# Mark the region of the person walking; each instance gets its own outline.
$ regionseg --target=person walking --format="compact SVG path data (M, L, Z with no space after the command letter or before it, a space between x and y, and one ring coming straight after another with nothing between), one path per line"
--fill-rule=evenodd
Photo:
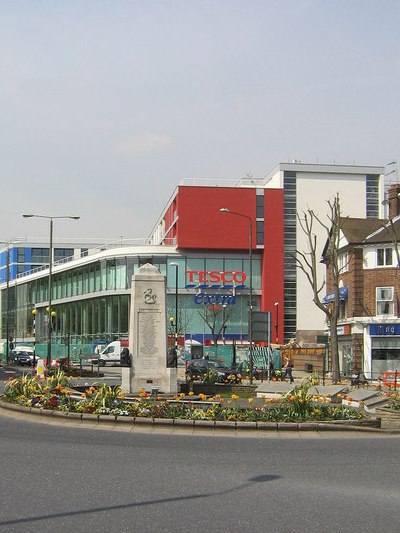
M285 357L285 364L283 368L284 370L284 379L289 378L290 383L294 383L294 379L292 373L293 364L292 363L289 357Z

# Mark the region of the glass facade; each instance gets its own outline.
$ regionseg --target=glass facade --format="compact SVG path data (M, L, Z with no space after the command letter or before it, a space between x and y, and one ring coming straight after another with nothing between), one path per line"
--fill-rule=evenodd
M200 290L207 296L199 301L196 297L200 288L187 288L188 278L185 272L189 270L212 272L244 272L249 275L249 260L247 254L244 258L202 257L135 256L105 258L96 260L83 266L75 266L71 263L70 268L61 272L53 272L52 283L52 309L57 313L53 320L53 344L63 344L68 337L72 345L90 344L97 339L111 340L117 337L127 337L129 332L129 319L131 278L144 263L152 263L167 279L167 319L176 315L176 299L178 295L178 330L180 335L204 342L213 336L204 319L204 307L218 295L226 297L227 305L213 305L215 329L221 336L223 322L226 327L224 331L225 338L246 339L248 330L248 284L236 290L234 283L221 282L218 287L210 285ZM8 292L9 301L8 328L10 334L19 341L34 341L38 344L46 344L48 334L48 314L46 310L48 299L48 276L43 276L35 279L21 278L10 286ZM253 307L258 310L261 290L261 257L253 256ZM7 292L5 286L1 292L1 336L5 340L7 325ZM31 314L34 307L38 311L35 317ZM178 287L176 287L176 273L178 277Z
M379 218L379 187L380 175L366 175L366 214L367 218Z
M371 337L372 343L372 347L371 351L372 355L372 375L376 378L383 372L395 370L399 368L400 358L400 346L398 337Z
M297 231L296 227L297 221L296 216L297 212L296 197L296 172L286 171L284 173L284 269L284 321L285 341L296 337L297 325L296 315L297 311L297 269L295 260L297 245Z

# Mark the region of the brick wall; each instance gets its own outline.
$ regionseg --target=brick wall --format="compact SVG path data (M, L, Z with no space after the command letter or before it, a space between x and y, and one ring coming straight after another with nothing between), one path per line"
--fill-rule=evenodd
M348 292L347 317L358 317L363 316L370 317L376 315L376 287L395 287L395 292L394 315L397 316L400 308L397 300L400 292L400 271L396 268L363 269L363 250L357 248L349 255L349 266L348 271L343 273L340 277L344 285L348 286ZM328 276L330 271L327 271Z

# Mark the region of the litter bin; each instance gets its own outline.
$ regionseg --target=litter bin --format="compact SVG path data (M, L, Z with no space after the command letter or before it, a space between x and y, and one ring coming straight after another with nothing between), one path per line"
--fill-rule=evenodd
M309 363L306 363L305 366L304 371L308 373L312 373L313 371L313 365Z

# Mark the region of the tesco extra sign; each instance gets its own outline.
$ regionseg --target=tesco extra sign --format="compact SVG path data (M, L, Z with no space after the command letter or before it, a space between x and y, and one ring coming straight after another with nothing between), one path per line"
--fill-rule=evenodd
M216 288L226 286L227 283L229 288L234 286L237 288L243 288L247 276L245 272L241 271L225 271L221 272L217 271L208 271L186 270L187 281L186 288L193 288L198 287L202 288L211 287Z
M194 297L195 304L202 305L232 305L236 303L236 296L235 291L245 288L245 282L247 277L245 272L241 271L210 271L188 270L186 272L187 279L186 288L195 288L201 290ZM233 289L233 294L205 293L203 289Z

